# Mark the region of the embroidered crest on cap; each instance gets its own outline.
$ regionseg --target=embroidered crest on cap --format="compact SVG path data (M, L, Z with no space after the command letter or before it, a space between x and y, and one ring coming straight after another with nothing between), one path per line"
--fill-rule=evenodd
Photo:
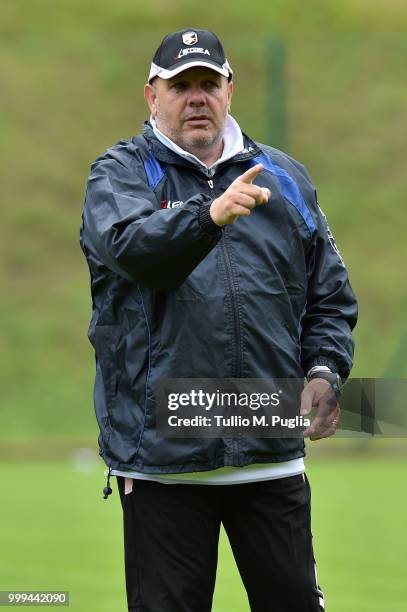
M182 37L183 43L187 45L195 45L198 41L198 36L196 32L194 32L190 31L183 34Z

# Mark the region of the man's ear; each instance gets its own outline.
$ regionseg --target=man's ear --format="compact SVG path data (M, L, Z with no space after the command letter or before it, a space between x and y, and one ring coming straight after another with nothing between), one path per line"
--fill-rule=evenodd
M233 82L231 81L227 83L228 93L228 112L230 112L231 108L231 102L233 94L233 87L234 89Z
M152 117L155 118L157 111L156 99L157 97L156 91L153 85L147 83L144 88L144 97L149 107Z

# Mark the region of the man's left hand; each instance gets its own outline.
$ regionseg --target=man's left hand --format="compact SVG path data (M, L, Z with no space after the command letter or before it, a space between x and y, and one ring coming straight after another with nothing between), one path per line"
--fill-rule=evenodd
M313 406L316 406L317 410L316 414L310 426L304 430L303 437L308 437L313 441L331 436L335 433L340 419L340 407L335 393L330 384L327 380L321 378L315 377L307 383L301 395L301 402L300 415L305 416L310 414Z

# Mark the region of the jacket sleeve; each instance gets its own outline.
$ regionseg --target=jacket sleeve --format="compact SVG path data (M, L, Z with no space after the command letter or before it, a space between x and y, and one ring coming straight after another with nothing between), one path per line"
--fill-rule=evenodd
M198 194L186 201L182 207L171 209L157 209L156 196L147 183L143 165L133 161L134 156L113 148L93 163L87 186L83 216L82 233L84 246L93 251L103 264L119 275L130 280L161 291L171 290L180 285L217 243L223 232L212 220L209 213L211 198L204 194Z
M307 254L307 269L308 283L306 308L302 320L301 353L302 366L305 374L315 365L326 365L346 379L349 374L353 361L354 344L351 332L357 322L357 302L349 280L345 265L336 245L325 216L320 207L316 203L316 230L312 244Z

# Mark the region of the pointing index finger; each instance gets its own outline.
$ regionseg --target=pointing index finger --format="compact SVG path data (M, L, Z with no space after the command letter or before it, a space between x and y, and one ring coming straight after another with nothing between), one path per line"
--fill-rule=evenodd
M256 177L264 170L264 166L260 163L250 168L239 177L238 176L238 180L247 184L251 184Z

